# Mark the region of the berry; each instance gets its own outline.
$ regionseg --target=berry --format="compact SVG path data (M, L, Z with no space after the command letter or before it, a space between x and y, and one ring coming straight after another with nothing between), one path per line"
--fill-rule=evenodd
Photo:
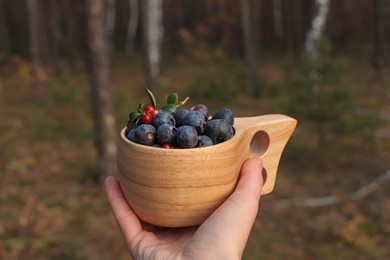
M209 117L209 111L207 107L203 104L197 104L190 109L190 110L195 111L197 111L203 114L205 118L205 121L207 121Z
M136 111L129 112L129 120L126 127L125 135L128 140L144 145L163 148L189 148L210 146L230 139L236 133L233 127L234 121L234 114L229 108L223 108L218 111L210 118L209 111L206 105L202 104L197 104L188 109L177 109L186 103L189 97L179 102L178 93L173 93L168 96L166 105L161 106L157 111L156 99L150 89L146 89L150 99L150 103L144 106L141 102Z
M209 136L214 144L217 144L225 141L231 138L234 134L234 130L232 126L224 120L222 119L213 119L208 122L205 131L205 135Z
M185 125L178 128L177 137L177 145L181 148L195 148L198 142L198 137L196 129L191 126L190 126Z
M133 142L135 142L135 134L136 128L131 129L129 132L128 130L126 136L127 138L128 139Z
M138 126L136 123L131 120L129 120L127 124L126 131L127 129L127 132L131 131L133 129L137 128Z
M146 114L145 114L141 116L141 121L145 124L150 124L152 121L152 117L150 115Z
M144 107L144 111L150 113L150 114L155 110L153 106L152 105L148 105Z
M201 112L197 111L191 111L185 116L184 121L184 125L188 125L194 127L199 135L201 135L205 129L206 123L204 116Z
M224 120L232 126L233 126L234 122L234 115L232 111L230 109L226 108L223 108L218 111L212 116L212 119L222 119Z
M170 145L174 145L176 140L177 133L177 129L174 126L166 124L164 124L157 128L156 135L157 143L159 143L161 145L167 144Z
M167 144L163 144L161 147L165 149L170 149L173 147L171 145Z
M148 113L153 117L155 117L158 112L158 110L154 110Z
M168 124L173 126L177 125L176 124L175 120L171 113L164 111L160 111L160 112L156 114L156 115L153 119L153 124L156 129L160 126L164 124Z
M155 135L156 131L155 127L149 124L142 124L135 129L134 135L134 139L136 143L145 145L149 145L149 146L153 145L155 139Z
M176 121L176 126L179 127L183 125L184 125L184 119L189 112L190 112L190 110L184 109L181 109L177 110L175 115L174 117Z
M205 135L201 135L199 136L198 137L198 142L197 147L201 147L212 146L213 144L213 143L210 137L209 137Z

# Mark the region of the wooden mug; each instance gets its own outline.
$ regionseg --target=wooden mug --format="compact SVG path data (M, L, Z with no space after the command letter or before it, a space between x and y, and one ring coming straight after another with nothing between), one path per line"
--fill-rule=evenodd
M282 152L297 123L296 119L283 115L274 114L252 117L235 118L235 135L229 140L213 146L188 149L165 149L141 145L130 141L125 137L126 127L121 132L121 137L118 149L118 179L124 195L130 206L141 220L154 225L166 227L179 227L199 225L217 208L222 204L235 188L243 162L250 157L256 156L262 158L264 167L263 172L267 177L261 194L270 193L274 188L277 169Z

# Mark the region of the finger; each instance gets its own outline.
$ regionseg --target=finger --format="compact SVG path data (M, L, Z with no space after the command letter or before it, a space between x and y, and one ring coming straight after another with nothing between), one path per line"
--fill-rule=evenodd
M261 159L257 158L252 158L247 160L243 165L241 169L240 176L237 186L232 196L235 197L237 196L244 201L249 200L254 200L253 202L258 205L260 198L263 185L263 180L262 171L263 167Z
M232 195L203 223L199 230L205 230L205 233L211 236L216 235L215 239L223 239L242 254L244 248L257 214L261 190L263 185L262 170L262 163L260 159L256 158L246 160L241 169L241 174L236 188Z
M138 218L133 211L124 198L123 194L118 181L112 176L108 176L105 180L105 184L107 197L110 205L112 209L114 217L125 239L128 243L138 234L142 231L142 227L140 222Z

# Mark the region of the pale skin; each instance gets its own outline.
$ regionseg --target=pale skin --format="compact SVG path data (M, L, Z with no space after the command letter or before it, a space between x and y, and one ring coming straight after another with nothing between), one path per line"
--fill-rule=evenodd
M261 192L263 184L262 171L262 161L257 158L251 158L246 161L241 168L240 177L236 189L224 203L201 225L197 227L181 228L169 228L163 229L143 223L138 218L125 200L118 182L115 177L111 176L107 177L105 181L106 192L108 200L111 206L114 217L122 233L130 253L134 259L241 259L247 241L258 211Z

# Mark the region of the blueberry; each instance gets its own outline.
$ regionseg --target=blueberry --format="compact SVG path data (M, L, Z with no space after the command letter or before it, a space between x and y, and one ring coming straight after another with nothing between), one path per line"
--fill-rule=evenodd
M128 139L133 142L137 142L135 140L135 134L136 128L133 128L135 129L131 129L129 132L128 130L126 136L127 138Z
M208 121L204 134L210 137L213 143L216 144L223 142L231 138L234 134L234 128L228 123L225 120L221 119L214 119L209 121Z
M127 129L127 133L128 132L133 129L137 128L138 126L136 123L131 120L129 120L127 124L126 131Z
M199 135L201 135L205 129L206 123L204 116L201 112L197 111L191 111L185 116L183 124L186 125L194 127Z
M160 126L164 124L168 124L174 126L175 126L176 123L174 118L172 114L168 112L164 111L159 111L155 116L153 119L153 125L156 129Z
M178 110L177 110L175 115L174 117L176 121L176 126L179 127L183 125L184 125L184 119L185 117L190 111L186 109L180 109Z
M218 111L212 116L212 119L222 119L224 120L232 126L233 126L234 122L234 115L232 111L230 109L226 108L223 108Z
M180 126L177 130L178 130L177 135L177 145L181 148L193 148L197 146L198 142L198 137L196 129L191 126L185 125L184 126Z
M197 147L201 147L212 146L213 144L213 143L210 137L209 137L205 135L201 135L199 136L198 137L198 142Z
M156 135L157 141L160 145L167 144L174 146L176 140L177 132L177 128L174 127L174 126L166 124L163 124L157 128Z
M154 143L156 130L155 127L149 124L142 124L135 129L134 136L135 142L140 144L147 145L151 146Z
M205 118L205 121L207 121L209 117L209 111L207 107L203 104L197 104L190 109L190 110L195 111L197 111L203 114Z

